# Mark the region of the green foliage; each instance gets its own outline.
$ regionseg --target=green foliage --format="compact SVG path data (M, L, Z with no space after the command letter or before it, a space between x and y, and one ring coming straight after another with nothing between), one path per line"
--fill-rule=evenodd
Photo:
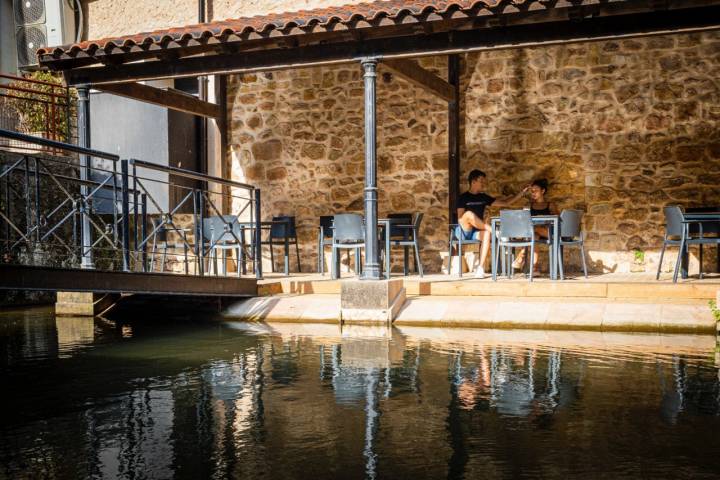
M67 97L58 97L50 94L64 94L60 78L48 72L37 71L30 74L25 78L48 83L52 85L25 82L20 80L10 83L10 87L32 91L13 90L12 94L18 98L11 99L10 105L17 111L22 129L27 133L54 133L54 140L69 141L68 132L72 130L75 99L75 94L72 90Z
M634 259L636 263L640 264L644 263L645 259L645 252L639 249L635 249L634 252Z
M720 310L717 305L716 301L712 300L710 301L709 302L709 306L714 317L716 321L720 323Z

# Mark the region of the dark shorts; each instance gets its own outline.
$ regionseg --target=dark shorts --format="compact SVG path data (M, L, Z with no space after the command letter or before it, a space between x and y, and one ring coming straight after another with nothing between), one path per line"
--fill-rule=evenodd
M462 239L464 241L469 241L476 240L480 239L479 229L471 228L471 230L467 231L462 228L462 226L458 225L455 230L455 235L458 239Z

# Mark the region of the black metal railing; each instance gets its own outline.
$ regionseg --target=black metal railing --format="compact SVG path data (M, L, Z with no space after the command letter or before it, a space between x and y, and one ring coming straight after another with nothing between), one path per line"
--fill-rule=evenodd
M38 147L80 155L66 156L0 150L0 249L3 263L12 263L74 268L78 267L133 272L166 271L168 256L174 257L167 270L188 275L218 274L218 256L226 274L228 257L232 256L237 266L237 275L246 274L249 263L257 278L262 278L262 264L260 255L261 213L260 190L250 185L183 169L134 159L121 159L116 155L0 129L0 138L32 144Z

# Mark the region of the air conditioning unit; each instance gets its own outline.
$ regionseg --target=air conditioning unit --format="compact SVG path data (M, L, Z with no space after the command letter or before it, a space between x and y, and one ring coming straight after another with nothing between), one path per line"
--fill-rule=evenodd
M63 45L73 42L75 38L75 13L73 8L74 0L14 0L13 5L16 33L16 39L18 59L18 68L23 69L31 69L38 66L36 53L39 48Z

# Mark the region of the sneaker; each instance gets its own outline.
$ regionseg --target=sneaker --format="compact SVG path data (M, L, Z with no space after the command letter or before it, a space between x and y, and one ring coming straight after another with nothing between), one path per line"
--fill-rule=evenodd
M475 274L475 278L482 279L486 278L485 277L485 273L484 270L482 266L479 266L476 271Z

